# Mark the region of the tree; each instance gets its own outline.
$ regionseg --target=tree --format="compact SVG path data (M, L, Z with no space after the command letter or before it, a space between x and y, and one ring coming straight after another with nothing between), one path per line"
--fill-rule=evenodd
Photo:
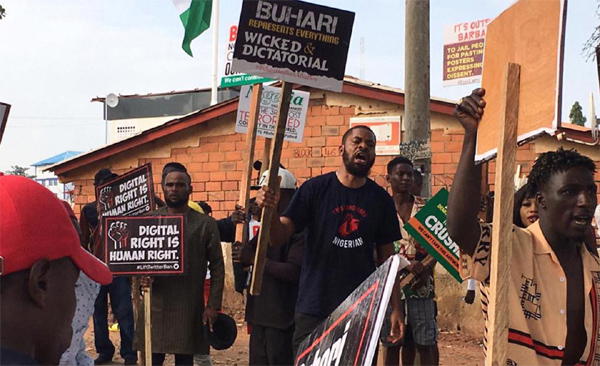
M23 176L29 178L33 178L36 176L30 175L26 172L29 168L22 167L17 165L13 165L12 167L11 165L11 170L7 171L7 174L10 175L14 175Z
M6 15L5 7L4 9L2 6L3 5L0 5L0 19L4 18Z
M584 126L586 121L586 117L584 117L582 112L582 108L578 101L577 102L576 100L571 109L569 116L571 123L582 126Z

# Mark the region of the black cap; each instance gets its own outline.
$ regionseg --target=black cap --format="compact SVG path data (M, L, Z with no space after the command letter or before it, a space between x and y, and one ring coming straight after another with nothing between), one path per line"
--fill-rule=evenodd
M205 326L205 333L211 347L217 350L223 350L231 347L235 341L237 336L237 327L234 319L227 315L219 312L217 318L212 326L212 332Z

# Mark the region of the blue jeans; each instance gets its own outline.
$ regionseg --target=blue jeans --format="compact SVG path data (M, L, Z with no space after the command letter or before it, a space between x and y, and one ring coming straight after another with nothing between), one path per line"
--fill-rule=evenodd
M113 282L109 285L101 286L100 291L96 300L93 317L96 352L101 356L111 357L115 353L115 348L109 338L107 316L108 318L108 311L107 296L110 295L111 305L112 310L119 324L121 341L120 354L123 359L137 359L137 352L133 350L134 324L133 313L133 309L131 297L131 285L129 277L114 277Z

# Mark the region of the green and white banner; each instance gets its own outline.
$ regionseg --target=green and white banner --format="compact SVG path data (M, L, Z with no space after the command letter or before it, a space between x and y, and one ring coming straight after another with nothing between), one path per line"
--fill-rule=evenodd
M458 282L463 282L459 272L459 263L460 251L458 246L449 235L446 227L447 217L448 190L442 189L428 201L428 203L407 222L404 227L418 242L421 246L443 266Z
M174 4L179 12L179 16L185 29L184 38L182 44L182 48L188 55L193 56L190 46L192 40L199 36L203 32L210 27L212 7L212 0L172 0Z

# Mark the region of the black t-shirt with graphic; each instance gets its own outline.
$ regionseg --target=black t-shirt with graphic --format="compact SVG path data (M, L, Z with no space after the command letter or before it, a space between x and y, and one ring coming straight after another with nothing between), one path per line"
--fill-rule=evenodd
M354 189L343 186L338 179L334 171L306 181L295 194L283 215L293 220L297 232L307 229L307 235L299 285L298 301L295 312L316 316L327 316L357 287L374 271L376 266L374 257L376 246L393 242L401 238L399 225L393 200L385 190L370 179L361 187Z

